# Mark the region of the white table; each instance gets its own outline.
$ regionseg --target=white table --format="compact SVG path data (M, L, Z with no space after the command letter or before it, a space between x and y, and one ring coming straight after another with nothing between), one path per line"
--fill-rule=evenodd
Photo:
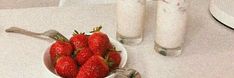
M147 21L145 27L144 40L141 45L137 46L126 46L129 56L127 66L128 67L136 69L141 73L143 78L234 78L234 61L233 63L234 55L234 31L228 28L217 22L213 19L209 13L208 8L209 0L190 0L190 5L188 10L189 14L188 23L188 31L186 35L186 40L183 54L178 57L165 57L160 55L154 51L153 46L154 35L155 15L156 8L154 2L148 3L147 12ZM0 59L0 78L43 78L48 77L44 74L45 70L42 64L42 54L48 47L52 43L46 41L22 35L5 33L5 29L11 26L16 26L24 28L32 31L39 32L45 31L49 29L55 29L68 36L76 29L79 31L87 31L91 29L91 27L99 25L103 25L103 31L107 33L111 37L115 38L116 22L115 18L116 16L114 8L115 8L115 5L107 4L109 5L102 5L67 7L36 8L28 9L6 10L0 10L0 50L1 54Z
M0 9L11 9L15 8L13 9L18 8L25 8L40 7L45 7L54 6L58 6L60 0L0 0Z

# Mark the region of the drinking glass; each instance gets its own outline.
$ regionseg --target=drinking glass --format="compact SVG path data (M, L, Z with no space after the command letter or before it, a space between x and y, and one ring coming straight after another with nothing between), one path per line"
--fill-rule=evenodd
M142 42L143 36L144 25L145 11L146 0L118 0L117 3L117 33L116 31L117 40L118 40L122 43L128 45L136 45Z
M155 43L155 50L161 54L165 56L177 56L181 54L184 40L184 36L186 31L186 19L187 21L186 5L185 0L159 0L157 3L157 15L156 26Z

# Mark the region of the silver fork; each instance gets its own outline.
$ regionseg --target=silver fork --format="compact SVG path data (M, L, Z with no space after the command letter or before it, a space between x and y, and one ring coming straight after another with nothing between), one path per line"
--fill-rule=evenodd
M55 40L59 40L68 41L68 39L60 33L58 31L54 30L49 30L42 33L38 33L30 31L16 27L11 27L5 30L5 31L9 33L17 33L27 35L32 37L36 37L39 38L39 36L45 36L51 38Z

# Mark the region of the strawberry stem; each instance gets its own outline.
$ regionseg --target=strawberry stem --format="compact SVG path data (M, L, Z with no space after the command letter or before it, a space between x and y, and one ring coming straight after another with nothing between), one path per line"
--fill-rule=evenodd
M68 42L68 39L64 36L60 34L56 34L54 38L55 40L59 40L64 42Z
M75 51L72 53L72 57L75 58L78 53L79 52Z
M99 32L102 28L101 24L100 26L93 28L92 32L91 30L90 33Z
M73 35L79 34L77 30L74 30Z
M79 34L85 34L85 32L80 32L80 33L76 30L74 30L73 35L73 36Z
M83 48L79 48L72 53L72 56L74 59L77 55L82 49Z
M112 67L114 63L111 61L110 60L109 55L106 55L104 60L106 64L110 67Z

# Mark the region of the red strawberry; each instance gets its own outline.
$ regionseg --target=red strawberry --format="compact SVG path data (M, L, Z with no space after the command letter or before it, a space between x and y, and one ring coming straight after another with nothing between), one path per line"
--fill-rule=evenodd
M109 71L109 68L106 64L104 60L101 56L97 55L92 56L82 67L81 67L79 72L76 77L77 78L103 78L108 75Z
M73 47L72 46L69 42L65 42L58 40L54 43L53 43L51 47L50 48L50 55L52 62L55 62L58 57L63 56L70 56L71 55L73 51Z
M105 54L105 52L108 48L110 43L109 39L107 35L101 32L99 32L101 28L102 27L98 27L94 29L93 34L89 37L88 41L89 47L92 51L93 53L97 55L101 55L101 56Z
M114 49L113 45L110 43L109 43L107 47L109 49L107 50L111 50Z
M67 56L64 56L60 57L57 61L55 68L55 70L58 74L59 75L64 78L75 78L78 72L78 68L75 62L71 57Z
M92 51L88 48L84 48L78 52L76 56L76 61L81 65L83 65L90 57L94 55Z
M73 37L71 37L70 42L72 43L76 50L80 50L81 48L88 47L88 38L84 33L80 33L80 35L75 29L74 35L73 33Z
M120 52L114 51L110 51L107 55L107 61L109 65L110 68L114 69L118 67L121 61L121 57L119 53Z

